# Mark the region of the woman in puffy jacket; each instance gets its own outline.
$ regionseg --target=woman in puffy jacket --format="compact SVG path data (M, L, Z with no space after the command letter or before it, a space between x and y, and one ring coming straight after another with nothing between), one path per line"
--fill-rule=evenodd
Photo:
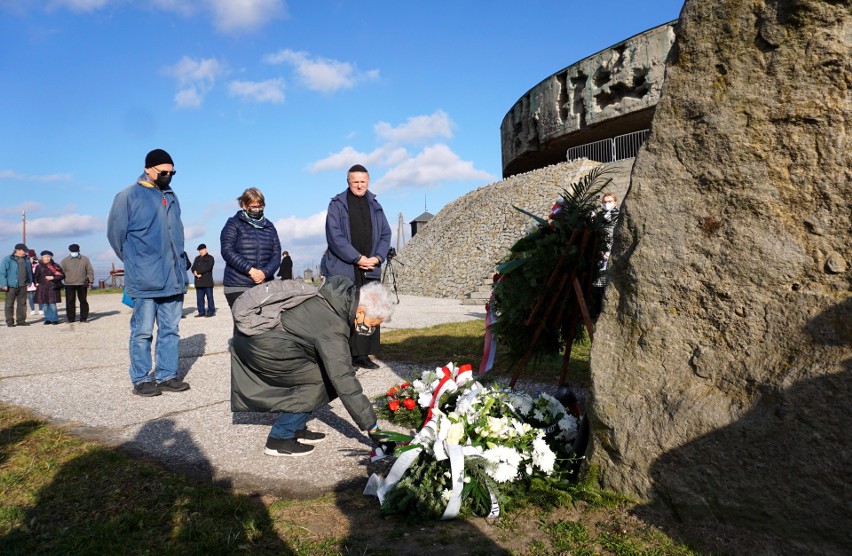
M223 281L225 296L230 308L243 292L263 282L273 280L278 269L281 246L277 231L272 222L264 216L265 200L261 191L256 188L248 188L237 199L241 208L236 214L228 219L220 235L221 254L226 264Z

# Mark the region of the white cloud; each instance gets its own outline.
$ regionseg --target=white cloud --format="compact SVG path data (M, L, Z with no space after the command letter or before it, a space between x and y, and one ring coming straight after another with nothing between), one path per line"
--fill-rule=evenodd
M377 192L407 186L430 186L442 181L473 179L482 180L493 180L494 176L484 171L475 169L472 162L462 160L447 146L443 144L438 144L431 146L425 147L421 153L395 166L377 180L371 188Z
M286 3L282 0L206 0L212 13L215 27L221 32L229 34L235 34L253 31L276 19L287 17Z
M48 3L47 9L66 8L72 11L81 12L89 12L94 11L103 7L110 3L110 0L53 0Z
M53 237L86 235L95 232L105 230L105 219L89 215L77 214L69 214L56 217L45 217L27 221L27 237ZM21 233L21 222L0 222L0 236Z
M321 92L333 92L340 89L351 88L360 82L377 79L379 75L379 70L372 70L364 72L359 71L353 64L336 60L319 57L313 57L307 52L286 49L272 54L268 54L263 58L264 62L275 65L287 63L293 67L300 80L309 89Z
M275 222L275 226L283 245L295 242L303 242L312 240L325 241L325 230L326 210L320 212L304 218L293 216L280 219Z
M228 84L228 88L231 95L239 97L245 100L249 100L261 103L265 102L277 104L282 104L286 98L283 91L284 85L284 80L279 78L262 81L233 81Z
M207 231L206 224L202 223L197 224L191 223L184 223L184 235L186 240L189 240L203 236ZM189 246L184 246L188 249L189 249Z
M164 73L176 79L179 89L175 96L175 104L181 108L199 108L219 77L225 73L225 66L214 58L200 59L196 60L184 55L177 63L163 69Z
M340 151L313 163L309 166L309 170L314 173L318 171L347 169L356 163L364 165L369 170L371 166L392 166L410 158L407 149L399 147L395 148L389 145L378 148L369 153L360 152L349 146L345 147Z
M71 174L59 174L37 175L28 175L22 174L13 170L0 170L0 180L7 179L12 180L25 181L48 182L65 181L71 179Z
M374 125L374 131L379 138L389 142L398 143L415 143L421 140L436 137L451 138L454 124L445 111L438 110L432 114L409 117L404 124L394 127L385 122L380 122Z

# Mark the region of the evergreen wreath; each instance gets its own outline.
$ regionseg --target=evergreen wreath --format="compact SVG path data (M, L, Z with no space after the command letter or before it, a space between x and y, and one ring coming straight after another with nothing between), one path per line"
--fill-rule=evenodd
M598 165L571 186L570 190L563 190L547 220L513 205L515 209L535 219L524 236L512 246L508 255L497 267L498 273L493 289L497 319L491 328L499 342L507 347L511 358L518 360L527 352L532 342L536 323L525 324L540 297L547 295L547 282L562 256L567 255L562 270L569 273L572 269L589 270L588 266L596 263L578 256L579 246L575 243L565 255L565 249L575 231L592 230L591 242L604 237L604 221L595 217L599 206L599 195L612 180L607 177L608 170ZM567 297L557 302L561 305L554 307L553 315L561 315L561 318L549 319L537 342L533 354L535 358L559 354L566 338L571 336L567 330L570 314L571 299Z

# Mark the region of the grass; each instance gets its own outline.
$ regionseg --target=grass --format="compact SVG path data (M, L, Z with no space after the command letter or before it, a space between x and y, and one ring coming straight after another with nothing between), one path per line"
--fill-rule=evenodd
M259 493L245 493L168 472L154 462L136 459L119 450L77 438L66 429L36 418L24 409L0 403L0 551L4 554L274 554L484 554L642 554L677 555L698 554L686 545L636 517L631 511L633 503L616 494L601 490L593 472L571 492L533 493L497 521L474 519L424 523L408 521L404 516L381 517L376 499L363 496L358 488L349 488L307 500L277 498ZM383 357L416 363L474 360L481 354L482 321L383 334ZM555 371L544 365L534 371L552 379Z

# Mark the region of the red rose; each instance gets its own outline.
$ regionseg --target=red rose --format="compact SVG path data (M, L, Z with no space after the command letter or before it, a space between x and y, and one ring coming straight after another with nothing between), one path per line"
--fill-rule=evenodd
M416 406L416 401L412 398L406 398L403 402L404 407L409 410L413 410Z
M388 409L392 411L393 412L395 412L399 410L399 401L397 400L393 400L388 403Z
M388 391L387 396L389 397L393 397L398 391L399 390L395 387L393 387Z
M401 388L407 388L411 385L409 384L411 383L405 382L400 385Z

